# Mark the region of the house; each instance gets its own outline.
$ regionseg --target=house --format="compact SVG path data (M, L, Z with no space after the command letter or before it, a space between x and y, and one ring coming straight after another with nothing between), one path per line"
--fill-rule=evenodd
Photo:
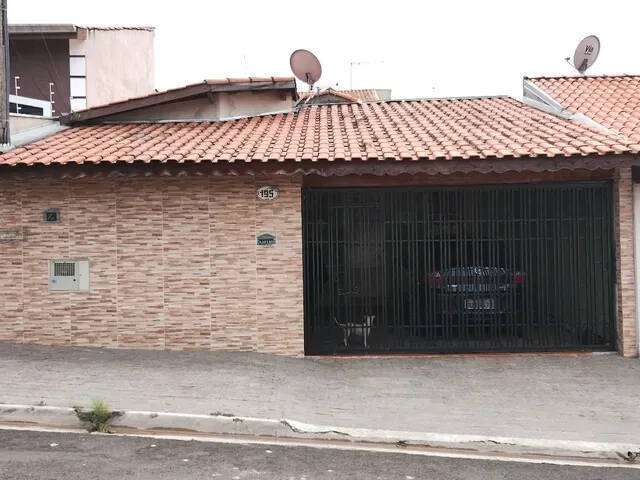
M180 108L165 112L167 120L158 122L158 107L139 99L118 108L69 115L66 130L0 156L0 289L0 339L16 342L132 348L246 350L289 355L454 352L617 350L624 356L637 355L632 236L627 218L632 198L631 168L639 147L621 136L547 113L510 97L491 97L337 103L299 106L285 111L218 120L180 117ZM203 84L198 89L199 102L221 105L215 85ZM292 103L298 96L285 90L277 94ZM259 95L259 89L234 94Z
M148 94L154 91L154 27L83 27L67 24L9 24L10 70L8 81L10 108L10 126L14 144L21 144L55 131L58 123L51 118L74 111L132 97Z
M618 135L634 148L640 145L640 75L605 75L603 76L582 76L525 78L523 83L525 99L537 107L588 126L597 130ZM640 160L636 157L632 162L633 195L621 209L624 213L620 228L624 235L635 238L635 251L640 251ZM629 264L633 263L632 251L622 252L620 261ZM636 257L635 278L640 278L640 263ZM628 298L635 293L630 290L622 291L622 298ZM635 295L636 303L640 300L640 290L636 287ZM640 323L640 310L635 311ZM640 344L640 336L636 344Z

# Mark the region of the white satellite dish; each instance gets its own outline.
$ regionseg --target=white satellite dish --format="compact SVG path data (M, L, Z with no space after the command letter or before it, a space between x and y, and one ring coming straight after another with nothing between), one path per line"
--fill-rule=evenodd
M598 37L594 35L590 35L581 40L576 49L573 58L573 65L578 72L582 74L591 66L594 64L598 56L600 48L600 42Z
M290 67L296 77L303 82L308 84L312 88L315 83L320 79L322 72L321 64L316 56L310 51L302 49L298 49L291 54L290 59Z

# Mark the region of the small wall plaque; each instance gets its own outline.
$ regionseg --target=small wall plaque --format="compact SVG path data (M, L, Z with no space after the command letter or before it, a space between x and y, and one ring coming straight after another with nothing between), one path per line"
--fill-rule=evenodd
M7 242L23 240L24 238L23 231L20 229L0 229L0 242Z
M277 240L275 235L268 233L264 233L257 236L257 246L272 246L276 244Z
M274 200L279 196L279 191L277 187L273 186L267 186L261 186L257 191L257 195L259 199L264 200Z

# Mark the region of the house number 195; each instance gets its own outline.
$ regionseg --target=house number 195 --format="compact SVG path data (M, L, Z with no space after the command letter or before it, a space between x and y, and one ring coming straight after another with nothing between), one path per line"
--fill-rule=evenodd
M279 192L277 187L271 186L263 186L257 189L257 194L258 198L262 200L275 200L278 196Z

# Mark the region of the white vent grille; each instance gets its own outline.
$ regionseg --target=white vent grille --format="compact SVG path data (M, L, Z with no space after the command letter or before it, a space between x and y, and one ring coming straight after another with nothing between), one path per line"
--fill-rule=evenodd
M66 262L54 262L54 270L53 275L56 276L71 277L75 276L76 263Z

